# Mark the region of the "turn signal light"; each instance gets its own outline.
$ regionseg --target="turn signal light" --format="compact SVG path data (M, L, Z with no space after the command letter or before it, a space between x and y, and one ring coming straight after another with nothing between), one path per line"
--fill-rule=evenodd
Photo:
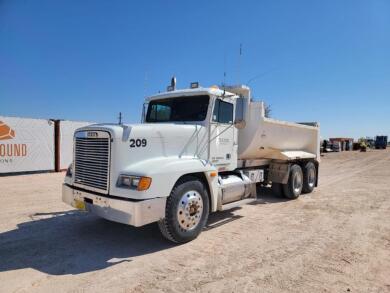
M152 179L148 177L141 177L139 182L138 185L137 190L139 191L143 191L149 189L149 188L151 184Z
M217 172L216 171L212 171L209 175L211 176L209 177L216 177L217 176Z

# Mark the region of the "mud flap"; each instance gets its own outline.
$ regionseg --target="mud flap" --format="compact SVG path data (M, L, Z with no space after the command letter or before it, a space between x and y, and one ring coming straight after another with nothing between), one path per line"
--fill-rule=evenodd
M283 184L287 184L289 176L290 170L290 164L280 163L271 163L269 168L268 179L269 181Z

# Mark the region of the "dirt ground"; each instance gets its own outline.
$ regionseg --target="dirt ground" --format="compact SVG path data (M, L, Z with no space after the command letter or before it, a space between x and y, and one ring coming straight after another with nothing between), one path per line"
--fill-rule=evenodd
M99 291L122 292L182 292L187 291L222 292L390 292L390 151L370 151L366 153L354 152L326 154L320 167L320 185L313 194L301 196L298 200L288 201L270 194L269 190L262 190L258 202L228 212L213 214L205 231L194 241L185 245L175 246L163 240L155 224L137 228L110 222L85 213L76 211L61 202L61 185L64 174L46 174L0 177L0 292L94 292Z

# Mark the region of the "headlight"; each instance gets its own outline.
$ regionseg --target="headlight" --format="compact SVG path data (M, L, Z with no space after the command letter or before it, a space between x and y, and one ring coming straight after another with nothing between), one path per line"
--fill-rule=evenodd
M68 177L72 177L73 172L72 168L72 164L71 163L66 172L66 176Z
M123 188L134 189L139 191L143 191L148 189L150 187L152 179L148 177L133 176L127 175L120 175L117 182L117 186Z

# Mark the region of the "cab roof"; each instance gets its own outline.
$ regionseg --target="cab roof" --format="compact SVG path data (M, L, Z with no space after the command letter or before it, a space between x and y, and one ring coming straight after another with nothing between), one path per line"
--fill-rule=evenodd
M179 97L186 96L208 95L220 96L224 95L224 91L222 89L215 87L206 87L208 88L198 87L200 88L188 89L182 89L165 92L161 93L151 96L145 98L146 101L150 101L160 99ZM234 98L235 94L227 91L225 91L225 96L228 96Z

